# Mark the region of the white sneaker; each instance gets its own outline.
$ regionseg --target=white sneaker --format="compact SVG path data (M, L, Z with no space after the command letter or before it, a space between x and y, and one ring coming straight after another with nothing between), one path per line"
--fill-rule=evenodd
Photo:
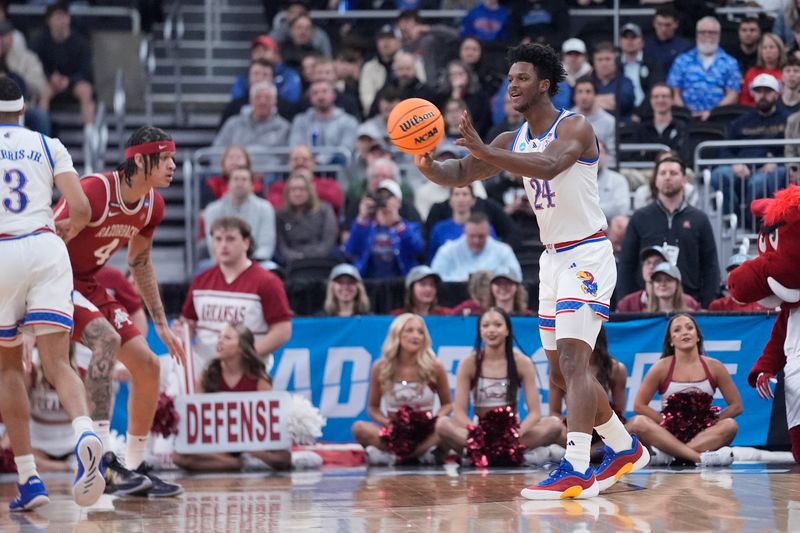
M372 446L366 446L367 462L368 464L374 466L393 466L396 461L395 455Z
M565 457L566 450L563 446L556 444L552 444L546 447L549 451L549 460L553 462L558 463Z
M538 466L544 464L550 460L550 451L548 447L538 447L524 452L524 460L526 465L534 465Z
M421 465L436 465L436 457L434 452L437 447L433 446L427 450L423 455L419 456L418 460Z
M710 466L727 466L733 463L733 452L731 448L725 445L717 450L702 452L700 455L701 463L700 461L701 466L709 467Z
M318 454L314 452L306 450L297 451L291 452L291 460L292 466L295 470L312 469L319 469L323 463L322 457Z
M668 466L674 461L674 457L662 451L655 447L651 447L653 453L651 455L649 466Z

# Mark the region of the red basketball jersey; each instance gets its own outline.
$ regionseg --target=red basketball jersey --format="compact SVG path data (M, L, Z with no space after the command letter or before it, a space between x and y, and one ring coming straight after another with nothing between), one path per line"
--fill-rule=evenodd
M121 176L116 172L89 175L81 178L81 184L91 206L91 221L67 246L73 271L74 278L91 278L108 260L117 250L126 245L134 235L139 234L145 237L151 237L164 215L164 200L153 188L134 205L127 205L122 201L120 182ZM54 211L56 221L69 217L68 208L62 198L57 205Z

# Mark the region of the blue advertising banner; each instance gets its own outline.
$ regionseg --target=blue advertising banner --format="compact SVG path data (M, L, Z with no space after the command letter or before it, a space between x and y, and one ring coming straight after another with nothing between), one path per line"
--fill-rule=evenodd
M377 360L392 317L372 316L348 318L300 318L293 320L293 338L275 357L271 372L275 390L288 390L306 395L328 419L322 439L329 442L352 442L351 425L358 420L368 420L366 410L371 365ZM740 429L733 445L762 445L766 443L772 404L761 399L746 382L747 373L768 339L775 317L766 315L730 316L698 315L697 319L705 339L707 354L723 362L731 373L742 397L745 412L737 418ZM634 397L648 369L660 357L667 320L666 316L626 322L613 322L606 325L611 354L625 365L628 373L627 416L633 416ZM476 317L427 317L426 322L433 340L434 350L448 372L452 389L458 362L469 354L476 337ZM539 338L537 318L515 317L513 326L519 349L533 358L537 371L543 413L548 413L548 364ZM719 393L715 404L725 405ZM659 409L657 395L653 406Z

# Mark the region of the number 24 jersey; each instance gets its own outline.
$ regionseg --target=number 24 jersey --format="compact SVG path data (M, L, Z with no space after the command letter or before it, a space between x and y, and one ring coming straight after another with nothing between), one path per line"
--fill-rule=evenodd
M81 185L89 200L91 208L91 221L67 246L75 279L92 277L108 260L114 253L129 242L132 237L138 234L148 238L152 237L156 228L164 217L164 201L161 195L152 189L133 205L126 205L122 200L120 181L123 177L117 172L87 175L81 179ZM69 217L68 208L62 199L54 209L56 221Z

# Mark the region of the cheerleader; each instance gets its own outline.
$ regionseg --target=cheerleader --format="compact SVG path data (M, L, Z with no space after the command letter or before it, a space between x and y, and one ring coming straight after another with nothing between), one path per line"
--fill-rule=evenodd
M740 395L729 373L720 361L703 355L703 337L693 317L682 313L672 317L667 326L661 358L648 371L635 397L634 410L638 414L625 424L629 431L637 434L643 443L656 448L651 464L669 464L675 459L705 466L723 466L731 464L733 457L730 445L739 427L734 419L743 411ZM710 404L718 388L721 392L728 406L720 412ZM649 406L657 390L660 394L662 411L658 412Z
M530 359L513 348L513 335L510 317L502 308L492 307L482 313L478 322L478 333L473 352L460 362L457 370L454 417L438 419L436 429L443 445L458 451L466 448L476 466L488 466L504 464L522 464L524 451L543 448L534 461L540 463L549 459L549 453L544 447L557 442L563 428L560 420L554 416L541 417L539 394L534 365ZM519 386L523 388L528 415L519 423L517 408ZM479 423L474 427L467 414L471 398Z
M381 357L373 366L371 373L367 413L378 424L362 421L355 422L351 430L358 443L365 447L370 464L394 464L395 460L408 461L419 459L427 463L432 460L431 453L438 443L434 427L436 417L447 416L452 409L448 379L444 367L435 357L429 333L421 317L411 313L403 313L393 320L381 351ZM434 417L434 402L438 396L440 406ZM381 402L385 404L386 414L381 409Z
M197 390L204 393L272 391L272 380L266 372L264 363L258 358L254 343L254 336L249 329L241 325L229 325L220 332L216 348L216 356L205 369L197 385ZM228 453L184 454L173 453L172 458L176 465L187 470L202 471L240 471L244 464L241 454ZM276 470L286 470L292 466L292 453L288 450L247 452Z

